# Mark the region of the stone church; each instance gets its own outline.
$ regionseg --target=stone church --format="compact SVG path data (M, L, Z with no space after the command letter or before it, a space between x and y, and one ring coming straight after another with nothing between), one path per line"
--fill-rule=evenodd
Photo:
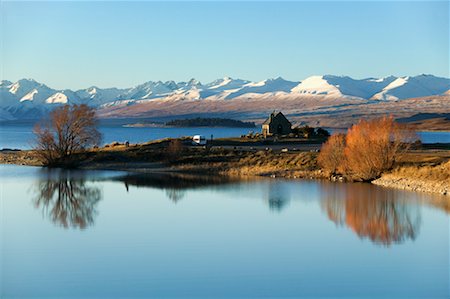
M286 135L292 132L292 125L286 117L280 112L276 113L277 112L272 112L269 117L262 125L262 133L264 137L276 135Z

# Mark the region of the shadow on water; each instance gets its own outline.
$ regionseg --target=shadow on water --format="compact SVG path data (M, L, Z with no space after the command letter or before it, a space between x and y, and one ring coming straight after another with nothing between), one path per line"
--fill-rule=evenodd
M421 223L421 217L419 207L416 202L403 193L396 190L381 188L367 184L355 184L325 184L321 189L322 194L321 205L323 211L327 214L328 218L339 226L346 226L353 230L360 238L368 238L374 243L388 246L392 244L400 244L407 240L415 240L418 234Z

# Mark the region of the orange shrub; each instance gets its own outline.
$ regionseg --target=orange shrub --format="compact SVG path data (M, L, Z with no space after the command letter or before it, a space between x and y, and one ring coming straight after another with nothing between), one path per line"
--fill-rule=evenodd
M323 169L331 174L336 174L341 166L344 158L345 140L345 134L333 134L322 147L320 153L318 157L318 163Z
M378 119L368 120L363 120L349 129L346 138L346 146L344 152L343 172L352 179L366 181L374 179L380 176L386 170L391 169L399 152L404 149L406 143L411 141L412 134L394 121L392 117L383 117Z

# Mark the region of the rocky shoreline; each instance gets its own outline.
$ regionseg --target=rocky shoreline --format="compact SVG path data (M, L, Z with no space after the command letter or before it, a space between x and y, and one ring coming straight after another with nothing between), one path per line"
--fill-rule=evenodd
M435 193L450 196L450 182L437 182L424 180L405 177L400 177L396 175L390 174L386 174L370 183L385 187L393 188L412 191L418 192Z
M389 187L420 192L435 193L450 196L450 160L436 164L417 166L406 166L395 169L392 172L384 174L378 179L373 181L373 184Z

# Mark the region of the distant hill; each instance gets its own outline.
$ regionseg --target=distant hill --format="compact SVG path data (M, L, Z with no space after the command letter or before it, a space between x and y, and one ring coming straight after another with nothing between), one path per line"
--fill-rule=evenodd
M237 120L232 119L220 118L194 118L190 119L179 119L170 121L166 123L167 126L186 127L235 127L254 128L256 123L252 122L245 122Z
M411 116L397 119L398 122L403 123L407 123L432 119L441 118L450 121L450 113L419 113Z
M406 124L411 128L417 130L427 130L446 131L450 131L450 113L419 113L409 117L399 118L397 120L398 122Z

